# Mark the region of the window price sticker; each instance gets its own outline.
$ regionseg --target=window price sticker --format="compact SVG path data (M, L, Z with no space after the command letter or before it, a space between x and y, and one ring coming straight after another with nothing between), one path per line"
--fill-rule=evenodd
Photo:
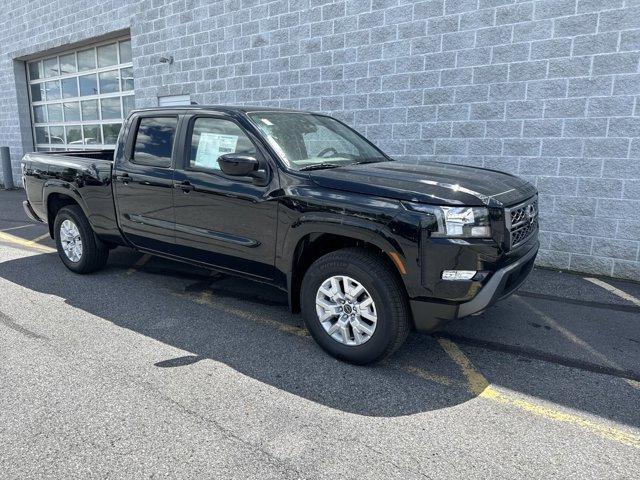
M238 136L212 133L206 132L202 132L200 135L195 161L195 165L199 167L219 170L218 161L218 157L222 155L235 152L238 140Z

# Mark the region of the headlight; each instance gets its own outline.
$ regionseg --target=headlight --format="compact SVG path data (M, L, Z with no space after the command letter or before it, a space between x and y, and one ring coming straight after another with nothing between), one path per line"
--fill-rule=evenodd
M404 202L405 207L410 210L425 213L433 216L435 221L433 226L430 230L433 237L481 238L491 238L491 232L488 209L483 207L460 207L438 206Z

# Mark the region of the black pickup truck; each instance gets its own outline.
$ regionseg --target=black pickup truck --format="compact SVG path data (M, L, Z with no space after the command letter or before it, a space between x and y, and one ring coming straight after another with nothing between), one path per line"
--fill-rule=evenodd
M307 328L323 349L342 360L363 364L378 360L398 349L412 328L429 332L450 320L478 313L516 289L531 271L538 248L537 191L532 185L512 175L486 169L433 162L421 165L396 162L358 133L337 120L324 115L276 109L208 106L134 110L124 124L114 150L26 154L22 162L23 181L28 198L23 207L30 218L47 223L63 263L75 273L90 273L105 266L110 248L121 246L269 283L288 292L291 310L302 312Z

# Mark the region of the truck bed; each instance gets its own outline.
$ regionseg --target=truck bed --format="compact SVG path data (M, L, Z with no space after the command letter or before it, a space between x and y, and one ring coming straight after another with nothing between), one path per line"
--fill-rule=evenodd
M38 152L38 155L51 156L55 156L76 157L93 159L106 160L113 161L114 155L114 149L97 149L93 150L72 150L64 151L42 152Z
M99 150L48 152L35 152L26 154L22 160L23 182L31 207L36 215L44 222L49 222L48 213L51 201L65 202L65 197L70 197L82 207L89 221L97 234L105 237L119 237L111 178L114 149Z

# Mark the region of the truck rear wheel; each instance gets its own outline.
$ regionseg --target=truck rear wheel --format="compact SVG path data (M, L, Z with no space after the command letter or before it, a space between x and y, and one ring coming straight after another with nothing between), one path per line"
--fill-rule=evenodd
M54 231L58 253L65 266L74 272L82 274L94 272L105 266L110 251L95 235L88 221L81 208L76 205L62 207L55 218Z
M355 364L365 364L378 361L392 354L406 340L410 327L409 308L404 288L389 264L374 253L358 248L346 248L328 254L320 258L310 266L302 281L301 292L301 305L304 321L312 336L323 349L336 358Z

